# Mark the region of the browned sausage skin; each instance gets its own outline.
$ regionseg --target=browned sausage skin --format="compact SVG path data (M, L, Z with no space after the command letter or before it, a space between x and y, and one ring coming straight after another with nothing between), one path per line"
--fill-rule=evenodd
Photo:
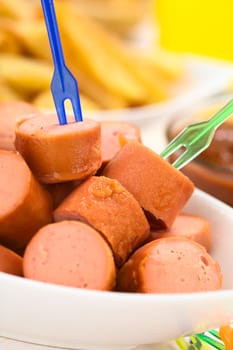
M212 244L211 226L208 220L203 217L197 215L185 214L178 215L170 228L166 230L160 231L153 230L150 232L149 241L160 238L168 237L173 236L180 236L188 238L193 240L204 246L208 252L210 252Z
M132 251L142 244L147 238L149 234L149 226L145 216L137 201L117 180L111 179L102 176L98 177L94 176L87 180L74 190L61 204L54 212L54 221L69 220L81 220L88 223L103 235L111 247L113 251L116 263L119 267L124 262Z
M189 199L194 190L194 185L189 179L154 152L140 143L131 141L127 143L108 164L103 171L103 175L108 177L117 179L138 201L146 213L152 227L170 227L188 199Z
M101 136L100 123L89 120L78 122L69 121L66 125L59 125L55 115L38 115L33 118L22 120L16 125L16 136L15 143L16 149L20 152L39 181L43 183L57 183L67 181L83 179L95 173L100 167L102 162L101 155Z
M0 177L0 243L16 251L20 250L25 247L25 246L38 229L52 221L52 202L49 193L38 183L21 155L13 151L0 150L0 162L1 166Z
M1 245L0 246L0 272L3 272L15 275L21 276L23 275L22 270L22 257L21 257L17 254L9 249Z
M216 290L220 289L222 285L222 276L220 268L218 264L207 252L203 246L189 239L182 237L169 237L155 240L138 249L123 266L120 270L118 276L118 290L130 292L155 293L173 293L196 292Z
M50 224L40 229L27 246L23 261L23 266L24 276L28 278L50 283L89 289L104 290L109 290L113 289L115 285L116 271L111 249L98 232L89 226L83 223L75 221L62 221L62 222Z

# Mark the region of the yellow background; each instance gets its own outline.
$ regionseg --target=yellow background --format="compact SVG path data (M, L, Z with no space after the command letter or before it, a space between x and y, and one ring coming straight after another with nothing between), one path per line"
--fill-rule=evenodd
M164 48L180 52L189 52L227 59L233 60L233 0L223 0L219 1L215 0L154 0L154 9L153 9L160 33L160 43Z

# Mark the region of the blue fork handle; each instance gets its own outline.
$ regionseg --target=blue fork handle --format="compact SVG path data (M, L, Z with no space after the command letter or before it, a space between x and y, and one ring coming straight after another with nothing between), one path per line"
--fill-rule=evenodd
M63 89L65 88L64 85L63 66L65 66L65 62L63 52L62 50L60 37L57 23L53 0L41 0L45 20L49 38L55 69L59 72L59 75L61 80L61 84Z
M66 66L62 48L58 26L56 16L53 0L41 0L42 7L50 44L50 46L54 63L54 72L51 84L51 90L53 97L56 109L59 122L62 125L67 123L65 108L64 104L66 100L70 100L73 108L75 119L77 122L82 121L82 113L81 108L80 99L77 82L75 78Z

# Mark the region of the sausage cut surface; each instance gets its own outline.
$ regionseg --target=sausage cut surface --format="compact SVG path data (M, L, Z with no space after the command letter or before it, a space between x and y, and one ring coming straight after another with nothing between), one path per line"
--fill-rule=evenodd
M24 276L28 278L45 282L88 289L106 290L110 290L114 287L116 274L114 262L111 250L108 245L98 232L89 226L83 223L75 221L64 221L62 222L50 224L40 229L27 246L23 261L23 266Z
M135 199L117 180L111 179L101 176L99 177L93 176L76 188L61 204L54 212L54 217L55 221L70 220L81 220L89 224L102 234L111 247L113 251L116 263L119 266L125 261L130 253L145 241L149 234L149 225L143 212L138 203Z
M87 120L80 122L69 122L63 125L59 125L55 115L44 115L40 114L32 118L23 120L16 125L16 134L15 147L22 155L38 180L43 183L57 183L67 181L83 179L93 174L98 170L102 163L101 156L101 136L100 125L98 122Z
M122 291L149 293L173 293L196 292L216 290L220 289L222 285L222 276L220 268L217 262L209 255L204 247L197 243L189 239L181 237L170 237L159 239L151 242L138 249L123 266L119 272L118 277L118 289Z

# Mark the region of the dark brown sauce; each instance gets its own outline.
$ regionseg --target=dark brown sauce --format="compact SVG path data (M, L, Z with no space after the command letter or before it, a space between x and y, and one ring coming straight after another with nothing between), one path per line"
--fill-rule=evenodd
M225 123L216 130L214 138L211 144L199 157L200 159L204 159L210 162L227 168L232 170L233 172L233 125L229 123L229 124Z
M203 152L193 161L182 169L182 172L194 182L195 186L221 200L231 206L233 206L233 123L228 123L226 122L216 130L214 137L208 149ZM174 123L166 135L170 141L180 130L174 128ZM179 155L177 155L170 161L172 161Z

